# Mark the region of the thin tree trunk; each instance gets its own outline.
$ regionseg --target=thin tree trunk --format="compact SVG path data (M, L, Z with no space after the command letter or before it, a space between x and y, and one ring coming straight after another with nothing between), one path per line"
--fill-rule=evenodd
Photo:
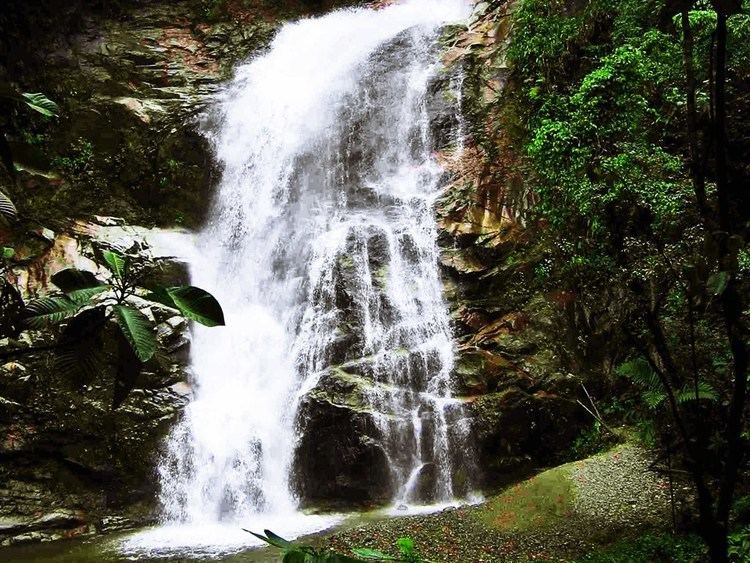
M732 233L727 165L726 101L726 60L727 38L727 14L719 10L717 17L715 66L715 105L714 136L716 179L719 214L719 228L726 233Z
M705 181L698 136L695 69L694 64L694 39L689 14L689 9L687 6L682 12L683 44L683 54L686 77L687 117L687 131L690 154L690 163L695 195L699 212L705 224L708 214L705 187Z

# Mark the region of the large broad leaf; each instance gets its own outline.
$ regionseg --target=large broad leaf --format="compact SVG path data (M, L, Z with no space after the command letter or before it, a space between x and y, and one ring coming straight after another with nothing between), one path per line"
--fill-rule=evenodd
M122 280L125 278L127 272L128 262L127 258L120 254L113 251L105 250L101 252L107 267L117 279Z
M146 298L179 310L185 317L210 327L223 326L225 322L223 311L220 304L211 294L204 290L193 286L183 286L179 287L161 288L148 294Z
M58 342L59 346L57 352L56 367L72 381L76 387L80 388L92 381L102 371L102 331L106 322L105 307L98 307L83 311L70 320L63 330Z
M114 387L112 405L113 410L118 408L125 400L135 386L138 377L143 367L143 363L137 355L130 341L121 333L118 338L118 356L117 369Z
M49 297L37 299L28 303L24 315L24 323L28 328L38 329L55 324L57 324L76 313L80 305L66 296L64 297Z
M69 292L66 295L70 300L80 305L84 305L90 302L92 298L110 289L110 285L103 285L101 286L82 289Z
M53 284L66 293L78 290L98 287L104 285L103 282L99 281L93 273L85 270L80 270L73 268L69 268L60 271L51 276L51 280Z
M293 549L297 546L293 543L279 536L270 530L266 529L264 532L266 536L266 541L272 545L282 548L287 549Z
M58 115L59 109L58 105L41 93L22 93L22 97L27 106L36 111L48 117L53 117Z
M16 208L13 202L7 195L0 191L0 215L4 219L9 222L14 222L17 218L18 213Z
M131 346L134 352L140 361L145 362L152 358L156 350L157 344L152 324L145 315L139 311L131 307L118 305L114 307L115 317L123 335Z

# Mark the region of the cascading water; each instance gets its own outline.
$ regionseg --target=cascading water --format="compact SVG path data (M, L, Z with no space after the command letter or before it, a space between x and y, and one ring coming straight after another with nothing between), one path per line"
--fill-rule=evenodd
M379 10L346 10L284 26L266 54L241 67L218 99L207 127L223 172L209 224L201 234L191 265L192 282L213 292L223 305L228 326L212 329L196 327L191 350L195 395L167 442L167 453L159 468L164 521L170 523L246 522L256 515L261 529L276 515L296 514L299 503L291 477L306 462L294 453L309 425L301 408L309 394L324 388L331 377L342 377L363 389L361 410L373 419L378 441L388 465L391 500L396 503L450 501L454 496L455 469L449 457L451 442L462 439L461 405L450 397L450 376L453 366L453 341L439 273L433 204L443 173L431 156L430 116L425 103L430 81L440 69L437 36L442 25L463 18L468 10L464 0L411 0Z

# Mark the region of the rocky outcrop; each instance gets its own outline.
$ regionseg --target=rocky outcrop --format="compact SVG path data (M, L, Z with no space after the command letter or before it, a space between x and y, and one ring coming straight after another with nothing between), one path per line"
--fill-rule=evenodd
M111 410L116 359L106 347L104 371L80 393L69 377L58 370L53 355L43 351L25 351L46 346L57 338L53 331L25 330L16 341L0 340L0 350L21 350L0 363L0 524L0 544L56 539L142 523L151 518L156 485L152 475L159 452L160 441L188 400L190 389L186 382L186 362L189 345L186 321L173 310L143 301L142 312L156 321L160 353L146 365L131 395L119 409ZM50 290L49 276L64 267L75 266L95 272L94 248L114 245L130 248L145 236L143 230L124 227L78 223L74 231L49 235L48 243L35 253L23 254L23 261L9 274L26 296L43 294ZM180 283L179 264L169 267L172 283ZM120 223L109 218L101 218L102 222Z
M467 28L447 30L445 64L460 76L464 121L462 142L446 143L439 159L454 178L437 203L440 231L439 242L448 300L458 338L458 355L455 373L456 392L469 399L480 467L487 485L503 482L528 469L553 463L563 458L583 425L591 423L577 402L581 381L564 370L565 352L553 336L564 313L565 297L546 291L538 273L544 266L542 253L536 245L533 229L523 224L520 212L531 203L518 174L522 156L509 144L507 131L513 127L513 115L502 96L509 77L506 55L513 2L499 1L478 4ZM444 87L444 96L456 95Z
M64 38L46 58L43 74L30 77L24 88L42 91L61 105L60 118L45 123L32 142L20 135L12 140L14 156L22 171L23 197L16 197L23 209L39 221L54 221L62 217L96 214L119 215L131 223L198 226L207 212L214 169L207 143L199 131L198 116L208 96L215 91L218 81L227 76L233 62L267 43L275 26L262 18L241 22L197 23L190 1L137 4L115 20L83 15L80 32Z
M388 457L384 449L381 431L373 420L374 413L365 395L371 382L359 376L349 374L341 369L330 369L322 377L315 389L304 397L298 417L302 425L299 443L296 452L297 461L294 481L297 490L306 503L319 507L340 508L355 505L368 505L386 503L393 495Z

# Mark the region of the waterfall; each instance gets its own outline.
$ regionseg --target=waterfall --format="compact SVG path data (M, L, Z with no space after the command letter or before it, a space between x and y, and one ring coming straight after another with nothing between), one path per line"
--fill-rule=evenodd
M362 387L362 409L372 418L376 441L389 465L388 493L393 503L450 501L455 494L450 442L460 440L461 406L449 393L454 347L439 271L433 203L444 174L435 161L426 100L429 82L440 72L438 36L442 26L467 16L465 0L410 0L378 10L352 9L284 25L266 53L237 68L235 77L218 96L205 124L223 173L208 224L199 236L191 267L192 283L210 290L224 306L227 327L210 329L195 326L191 351L195 395L166 442L166 453L158 469L164 521L207 525L218 522L243 522L257 514L262 529L273 515L296 514L300 502L292 475L309 461L294 456L304 432L312 432L303 410L309 396L324 388L334 373Z

